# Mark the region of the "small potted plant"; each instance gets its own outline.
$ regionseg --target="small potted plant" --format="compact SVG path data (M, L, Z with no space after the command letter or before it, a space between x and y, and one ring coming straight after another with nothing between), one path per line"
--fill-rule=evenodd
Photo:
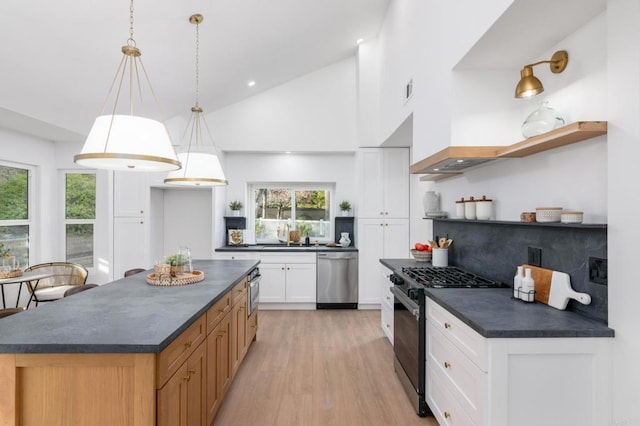
M166 264L170 265L170 274L173 278L184 272L184 266L189 262L189 258L186 254L178 253L179 254L174 254L167 256L165 260Z
M348 215L352 208L351 204L347 200L343 201L339 204L339 207L341 211L343 216L348 216Z
M243 203L237 200L236 200L231 202L230 201L229 207L235 217L240 215L240 211L243 207Z

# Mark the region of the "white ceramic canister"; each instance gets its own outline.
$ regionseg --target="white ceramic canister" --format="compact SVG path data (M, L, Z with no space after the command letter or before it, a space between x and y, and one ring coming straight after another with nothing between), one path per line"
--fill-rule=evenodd
M448 248L432 248L432 266L437 267L448 267Z
M476 200L476 218L479 220L487 220L491 218L492 214L492 205L493 203L491 199L487 199L483 194L482 199Z
M463 196L461 199L456 201L456 218L461 219L465 219L465 201Z
M476 219L476 201L472 195L469 200L465 200L464 204L465 208L465 218L471 220Z

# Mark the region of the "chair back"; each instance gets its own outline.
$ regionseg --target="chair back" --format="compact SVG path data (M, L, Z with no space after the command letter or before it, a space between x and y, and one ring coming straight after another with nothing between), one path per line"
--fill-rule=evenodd
M89 272L82 266L78 264L67 262L52 262L50 263L38 264L25 269L25 272L48 273L52 274L51 277L40 279L37 289L40 290L44 288L61 286L66 285L81 285L85 284ZM29 291L33 293L33 282L27 282Z
M96 284L86 284L84 285L79 285L69 289L64 292L63 297L66 297L94 288L99 286Z

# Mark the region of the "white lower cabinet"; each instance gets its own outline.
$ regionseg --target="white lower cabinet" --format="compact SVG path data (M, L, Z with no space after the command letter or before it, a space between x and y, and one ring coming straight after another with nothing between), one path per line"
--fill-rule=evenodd
M262 279L260 283L260 309L315 309L316 297L316 254L294 254L262 254L260 268Z
M113 279L116 280L122 278L125 271L136 268L145 268L149 267L145 221L144 217L115 217L113 225Z
M393 334L394 320L394 297L390 290L392 284L389 279L391 271L385 267L381 266L380 282L381 298L381 326L384 333L393 346L394 339Z
M427 401L440 425L527 426L551 425L574 426L598 426L610 423L611 405L609 398L611 388L610 377L610 338L484 338L431 299L427 299L427 358L426 365Z

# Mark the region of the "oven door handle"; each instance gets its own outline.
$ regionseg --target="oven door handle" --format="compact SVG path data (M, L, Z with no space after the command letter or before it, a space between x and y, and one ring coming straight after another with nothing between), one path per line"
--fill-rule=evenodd
M416 320L419 320L420 313L418 304L412 300L406 295L405 295L403 291L398 289L394 287L391 287L390 290L399 301L403 305L416 317Z

